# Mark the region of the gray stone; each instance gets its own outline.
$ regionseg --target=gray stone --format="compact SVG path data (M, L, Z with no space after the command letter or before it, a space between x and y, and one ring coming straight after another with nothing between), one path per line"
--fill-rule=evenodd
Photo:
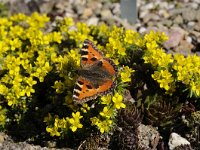
M166 19L161 22L168 27L171 27L172 23L173 23L172 20Z
M171 28L167 33L166 31L166 35L169 37L168 42L167 40L164 44L164 46L168 49L178 46L180 42L184 37L184 36L186 33L184 30L178 27L175 27Z
M199 8L196 12L196 20L200 22L200 10Z
M118 3L114 3L112 6L112 13L115 15L120 15L121 13L120 8L120 4Z
M76 12L78 15L82 15L85 9L86 8L82 5L77 5L76 8Z
M160 138L159 133L156 128L155 128L150 125L145 125L141 124L138 128L137 131L138 129L138 148L141 149L156 149L157 146Z
M181 40L179 46L178 46L175 48L173 49L178 53L182 53L180 54L186 55L191 54L192 47L193 49L194 47L191 43L186 40Z
M177 15L179 16L176 16L173 22L176 24L182 24L183 23L183 19L181 15Z
M103 9L105 10L102 10L101 15L102 19L107 19L112 18L113 14L112 16L111 10L107 9Z
M199 31L200 33L200 19L194 26L194 30L197 31Z
M168 10L162 9L158 11L159 16L164 17L161 19L168 18L169 18L170 14L169 15Z
M89 17L93 15L93 12L91 8L85 8L82 14L82 18L84 19L88 19Z
M90 26L91 25L97 25L99 20L97 17L92 17L88 19L86 23Z
M141 33L145 33L146 32L146 28L144 27L140 27L138 32Z
M197 22L191 21L187 23L188 28L194 27L196 23Z
M192 21L196 19L196 10L192 9L186 9L182 11L182 13L183 19L189 22L190 21Z
M177 147L183 145L190 145L190 142L189 142L184 138L179 135L180 134L175 133L171 133L168 144L169 145L169 149L172 150L173 150Z
M147 10L143 10L145 11L139 11L139 18L141 18L141 19L145 17L147 14L148 16L149 11Z

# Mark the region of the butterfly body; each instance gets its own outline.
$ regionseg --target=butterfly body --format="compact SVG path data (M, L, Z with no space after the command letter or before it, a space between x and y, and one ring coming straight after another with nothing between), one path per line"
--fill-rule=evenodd
M73 95L73 99L78 103L82 103L92 99L94 99L98 96L104 95L107 94L112 91L112 90L115 86L115 84L114 80L117 74L117 68L113 61L110 59L104 57L102 53L97 49L91 41L87 40L85 40L83 44L83 46L80 52L81 54L81 68L77 70L79 75L80 75L75 85Z

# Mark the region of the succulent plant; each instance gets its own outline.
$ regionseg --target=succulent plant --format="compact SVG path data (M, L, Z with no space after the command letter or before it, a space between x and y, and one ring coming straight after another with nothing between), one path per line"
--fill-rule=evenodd
M144 119L146 122L148 124L159 127L163 127L161 128L163 129L168 126L174 123L174 121L175 117L177 121L177 116L178 116L182 108L182 105L177 103L176 104L172 104L172 102L170 102L170 99L163 98L162 96L155 95L151 97L150 96L146 98L145 103L144 101L143 109L145 118Z
M138 127L142 120L141 113L136 107L135 105L126 104L127 107L125 109L121 109L119 113L118 122L118 126L119 126L123 128L127 128L125 127L130 126L134 128Z
M138 137L137 127L140 125L142 119L141 114L141 113L136 107L134 104L126 102L126 108L121 110L119 113L118 118L118 124L117 122L118 127L116 128L119 130L115 130L112 137L111 148L114 149L120 149L132 150L137 149Z

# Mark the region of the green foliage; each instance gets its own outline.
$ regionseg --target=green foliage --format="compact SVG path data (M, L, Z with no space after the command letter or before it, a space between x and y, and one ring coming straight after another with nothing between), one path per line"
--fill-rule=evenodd
M174 56L163 51L161 45L167 38L164 33L154 32L153 31L143 36L134 31L116 27L117 26L109 27L104 24L97 26L88 26L84 23L79 22L75 24L71 18L64 18L55 22L54 26L50 28L49 18L45 15L40 15L34 12L30 17L23 14L19 14L6 18L0 18L0 65L1 69L0 76L0 125L2 130L12 131L13 134L21 134L30 129L29 125L31 124L32 132L26 133L23 138L57 139L56 140L68 139L64 142L69 146L78 146L72 142L78 139L78 142L89 136L91 132L108 133L117 126L116 121L118 112L127 107L123 100L128 99L124 94L128 88L137 103L137 109L131 109L131 111L125 111L124 114L138 114L133 111L144 106L150 119L153 114L152 124L164 127L170 122L172 125L172 111L171 106L167 103L174 101L178 105L192 98L198 98L200 95L200 66L199 62L200 58L196 55L185 57L179 54ZM90 39L96 44L98 48L104 52L105 56L112 59L118 67L119 71L117 79L117 86L112 94L103 96L85 103L80 106L72 101L72 92L77 76L75 71L80 65L80 58L79 51L85 39ZM164 108L164 113L170 116L160 124L157 111L159 107ZM154 101L156 98L150 98L147 103L148 97L158 94L161 101ZM166 96L170 99L161 98ZM186 98L182 102L181 98ZM155 109L155 111L150 110Z
M7 16L8 12L8 8L4 3L0 2L0 17L4 17Z

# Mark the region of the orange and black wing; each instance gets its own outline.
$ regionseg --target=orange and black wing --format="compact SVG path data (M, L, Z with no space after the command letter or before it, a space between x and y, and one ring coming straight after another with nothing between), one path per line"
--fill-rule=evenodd
M90 81L85 79L81 77L79 77L75 85L73 93L73 98L77 103L81 104L88 101L92 99L96 99L97 97L98 96L105 95L111 92L112 90L115 86L115 85L112 80L106 80L104 83L104 84L97 86L99 87L94 87L90 82Z
M95 64L98 61L102 59L103 59L103 55L97 48L90 40L86 39L83 44L82 48L80 52L81 56L81 67L82 67Z

